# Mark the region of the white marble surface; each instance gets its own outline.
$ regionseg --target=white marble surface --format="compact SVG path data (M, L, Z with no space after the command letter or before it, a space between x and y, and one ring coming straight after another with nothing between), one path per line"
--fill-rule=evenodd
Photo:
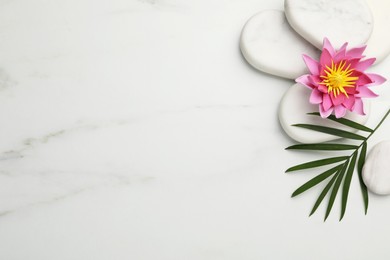
M359 46L367 42L373 30L373 18L370 9L365 0L285 0L285 8L286 16L291 26L304 38L317 47L321 49L324 37L328 38L336 48L340 48L345 42L349 42L350 46Z
M333 127L351 132L356 132L356 130L352 128L344 126L330 120L323 120L320 116L307 115L307 113L319 111L318 105L309 104L308 100L310 99L311 89L298 83L290 87L285 93L280 102L278 112L279 121L282 127L288 136L297 141L303 143L317 143L340 139L336 136L335 136L293 126L293 125L298 123L303 124L321 125L322 126ZM361 115L347 111L345 118L349 119L364 125L368 120L370 116L370 101L364 99L364 110L366 115Z
M302 58L302 54L306 54L314 58L319 58L319 50L305 40L291 28L286 19L283 11L277 10L266 10L260 12L249 19L242 31L240 39L240 46L242 53L245 58L252 66L261 71L274 75L286 78L294 79L309 72Z
M311 218L307 217L319 191L315 189L295 199L290 198L292 191L313 176L311 172L284 174L284 170L293 165L311 159L314 155L283 150L293 142L283 134L276 117L280 98L293 82L258 73L244 61L239 49L240 32L248 17L260 10L283 7L283 1L189 0L132 1L52 0L10 0L0 2L0 85L0 137L0 260L81 260L132 259L140 260L295 259L388 259L390 198L371 196L369 212L365 217L357 179L353 178L347 212L343 222L338 222L339 200L327 222L323 223L324 206ZM372 106L374 112L367 125L374 126L388 105L390 91L388 83L374 89L381 95ZM372 140L371 145L389 137L390 124L389 120ZM375 68L375 72L390 78L390 62L386 60Z

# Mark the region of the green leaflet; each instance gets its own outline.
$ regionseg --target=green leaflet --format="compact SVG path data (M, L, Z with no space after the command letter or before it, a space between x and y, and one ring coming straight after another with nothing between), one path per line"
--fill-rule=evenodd
M357 155L357 152L354 153L347 171L346 176L344 182L342 196L342 206L340 220L341 221L344 216L347 204L348 195L353 173L355 168Z
M334 203L336 197L340 186L343 178L346 171L347 165L348 165L348 161L344 163L338 175L335 183L332 190L329 200L325 216L324 220L325 222L330 213Z
M320 150L331 151L350 150L355 150L359 147L355 145L342 144L324 143L319 143L317 144L299 144L290 146L284 149L289 150Z
M309 189L318 184L329 177L335 173L340 169L342 165L337 165L337 166L330 169L326 171L319 175L318 175L301 186L296 190L293 192L292 197L294 197L304 192Z
M368 193L367 188L363 181L362 174L363 164L364 166L367 150L367 144L368 143L364 142L361 149L360 154L358 161L357 171L358 175L363 198L365 210L365 214L367 214L369 201Z
M367 132L373 132L374 130L365 126L350 120L345 118L337 118L333 115L330 115L327 119L350 127L355 129ZM308 113L308 115L311 115L320 116L320 113L316 112L312 113Z
M306 124L296 124L292 126L313 130L315 131L324 133L340 137L345 138L356 140L365 140L365 137L354 133L351 133L347 131L334 128L316 125Z
M310 216L313 215L321 203L332 186L338 176L339 173L337 173L329 182L323 190L314 205L312 210L310 214Z
M286 173L289 172L300 170L308 169L311 168L320 167L326 165L332 164L345 160L349 158L348 156L342 156L338 157L335 157L324 159L313 161L301 164L290 168L286 170Z

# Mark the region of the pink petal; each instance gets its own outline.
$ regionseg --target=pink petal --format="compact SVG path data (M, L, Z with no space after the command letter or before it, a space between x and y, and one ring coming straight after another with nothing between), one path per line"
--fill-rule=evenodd
M336 52L336 55L334 55L333 59L335 63L337 63L346 58L346 48L348 44L349 43L344 43L340 49L340 50Z
M324 85L318 85L317 89L322 92L326 94L328 93L328 87L327 87Z
M355 88L357 87L350 88L352 87L347 87L349 88L345 88L346 93L349 95L354 95L358 93L357 89Z
M345 116L347 110L344 106L340 105L337 106L336 105L334 109L336 118L340 118Z
M360 61L360 57L359 59L351 59L347 60L347 65L345 66L350 66L351 69L355 69L356 71L356 67Z
M322 82L322 79L318 76L320 75L310 75L309 79L312 84L315 85L316 85L320 82Z
M327 66L331 66L332 62L332 57L328 50L327 49L323 49L322 54L321 52L320 63L324 68Z
M333 109L324 110L322 106L323 105L319 105L319 111L322 118L326 118L330 116L333 110Z
M309 76L308 74L304 75L303 75L299 77L295 80L296 82L301 84L307 87L312 89L313 87L310 81Z
M325 111L329 110L333 105L330 97L329 94L323 94L322 101L323 99L322 106L324 110Z
M355 103L353 110L353 112L355 112L361 115L365 115L363 104L362 100L360 98L356 98Z
M318 104L322 103L322 93L316 89L313 89L313 90L310 97L310 103L313 104Z
M379 96L376 94L367 87L365 86L363 86L359 88L359 93L355 95L357 96L356 97L362 98L361 97L373 98Z
M350 56L351 59L357 58L361 58L363 53L367 46L365 45L360 47L354 48L353 48L347 51L346 55L349 56Z
M376 58L372 58L365 60L361 61L357 64L354 66L350 66L356 70L363 72L364 71L371 66L375 62Z
M328 39L328 38L325 37L323 41L323 49L327 49L330 55L333 56L335 53L335 51L333 47Z
M303 57L305 63L309 70L311 74L318 75L319 73L319 65L318 61L315 60L308 56L304 54Z
M353 96L349 96L349 98L346 98L342 104L344 106L349 110L352 111L353 107L355 103L355 97Z
M387 79L377 74L370 73L366 73L366 74L371 80L372 82L373 80L373 84L370 84L370 86L374 86L383 84Z
M373 83L373 82L370 77L367 76L369 75L362 73L358 73L361 74L357 76L360 78L356 81L356 85L358 86L362 86L367 85L371 83ZM351 75L354 76L354 75L355 74Z
M337 106L343 103L345 99L346 98L344 94L340 94L336 97L332 94L330 95L333 105L336 106Z
M344 55L345 55L348 44L348 42L345 42L337 52L340 53L344 53Z

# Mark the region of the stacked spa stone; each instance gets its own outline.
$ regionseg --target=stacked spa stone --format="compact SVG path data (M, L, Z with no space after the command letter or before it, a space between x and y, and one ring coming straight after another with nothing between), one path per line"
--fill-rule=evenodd
M376 65L386 58L390 52L390 38L386 29L390 23L390 1L376 0L285 0L284 11L274 10L264 10L251 17L243 28L240 41L240 48L245 59L255 68L266 73L293 80L302 75L309 73L302 58L302 53L318 60L322 48L323 40L326 36L337 50L346 42L352 47L368 45L364 54L367 58L376 57ZM330 141L338 138L334 136L291 126L296 123L311 124L341 128L338 124L328 120L324 120L319 117L307 115L307 113L319 110L317 105L309 104L310 89L301 85L292 82L292 86L286 92L280 103L279 110L279 120L285 132L293 139L302 143L314 143ZM386 178L376 176L371 169L377 170L378 164L373 161L378 155L368 157L365 169L365 178L367 186L374 192L384 194L390 194L390 170L388 178L387 187L378 189L376 180ZM364 116L349 112L345 117L358 123L365 124L370 114L368 101L364 101L366 115ZM352 128L345 127L341 129L353 132ZM384 144L390 147L390 143L384 143L380 149L390 151L383 148ZM377 154L377 150L373 149L373 153ZM384 169L376 172L383 173Z
M368 57L376 57L377 63L383 60L390 52L390 37L388 37L387 27L390 22L390 17L388 13L390 9L390 1L373 0L285 0L285 11L271 10L262 11L250 18L242 30L240 45L243 55L252 66L261 71L285 78L294 79L308 71L300 56L304 53L314 58L319 56L324 37L328 38L335 48L340 48L343 43L348 42L350 46L368 45L364 55Z

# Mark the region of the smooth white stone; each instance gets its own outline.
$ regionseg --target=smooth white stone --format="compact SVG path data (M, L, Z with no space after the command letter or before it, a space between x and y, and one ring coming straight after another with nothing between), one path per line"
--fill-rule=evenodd
M307 54L314 58L319 57L319 51L313 46L305 40L292 29L288 23L283 12L275 10L267 10L259 13L250 18L243 28L240 41L240 47L243 55L250 65L261 71L278 76L286 78L294 79L301 75L306 74L307 70L302 58L302 54Z
M367 0L367 2L370 7L374 20L374 26L373 31L367 43L367 48L365 54L368 58L374 57L377 59L375 64L377 64L386 58L390 53L390 37L389 33L390 15L390 1L378 0Z
M368 5L364 0L285 0L285 10L287 19L291 26L304 38L320 49L322 48L323 38L327 37L336 48L340 48L345 42L349 42L350 46L357 46L365 44L368 40L373 29L373 18Z
M389 195L390 193L390 141L383 141L374 146L369 153L366 158L362 173L364 182L369 190L374 193L381 195Z
M307 113L318 111L318 105L309 104L309 99L311 90L300 84L295 84L287 90L280 102L278 114L280 123L286 134L295 140L301 143L313 143L331 141L339 138L334 136L310 130L292 126L294 124L310 124L334 127L352 132L356 132L356 130L317 116L307 115ZM361 124L365 124L367 122L369 115L369 102L364 102L366 115L362 116L355 113L347 112L345 118L349 119Z

